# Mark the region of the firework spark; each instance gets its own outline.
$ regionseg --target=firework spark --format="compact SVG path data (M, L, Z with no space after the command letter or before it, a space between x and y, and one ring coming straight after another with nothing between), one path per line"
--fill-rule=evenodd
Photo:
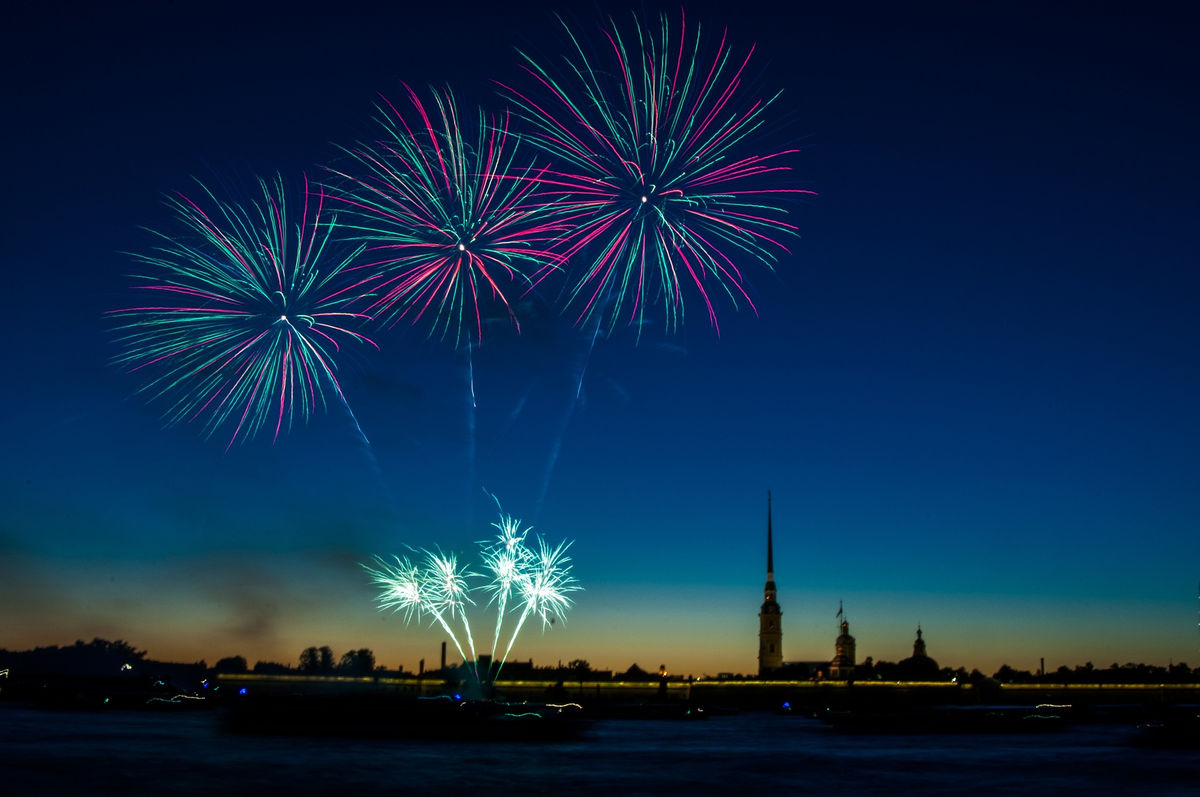
M415 617L419 620L422 610L421 571L405 557L395 557L394 564L376 556L377 567L363 566L375 584L380 587L381 591L377 599L381 609L404 613L406 621L410 621Z
M375 294L366 311L394 323L401 319L428 323L428 335L453 340L456 347L481 342L485 304L492 300L520 330L510 293L515 282L523 292L543 271L555 269L562 258L551 248L564 226L552 220L536 193L541 172L519 158L515 135L509 132L509 118L490 119L481 111L474 126L463 126L451 91L433 92L434 106L428 110L414 91L405 86L412 106L407 116L385 100L379 110L382 139L343 150L355 161L346 171L329 170L342 179L338 197L353 211L354 219L345 226L351 236L367 246L369 262L356 267Z
M501 512L498 522L491 524L499 532L496 541L483 549L482 556L485 568L492 576L492 580L484 587L492 596L489 602L497 605L497 615L491 653L494 659L509 599L527 578L533 554L525 544L525 539L532 527L521 528L521 521Z
M465 606L471 604L469 580L478 575L459 565L455 556L437 551L423 551L424 566L417 566L405 557L396 557L394 564L376 556L375 566L361 565L380 590L377 600L381 609L404 613L407 622L427 615L447 632L464 661L475 660L474 646ZM450 623L456 617L460 620L466 634L472 655L469 659Z
M530 94L503 85L522 117L533 126L532 142L551 157L555 166L542 176L543 187L572 231L563 255L572 263L566 303L579 309L576 324L603 317L610 333L621 319L641 330L652 302L660 307L669 332L684 321L685 291L699 294L711 325L719 330L713 295L724 293L733 304L753 307L739 263L749 260L770 268L785 247L778 237L795 232L780 201L790 194L811 192L780 186L792 150L758 152L754 148L763 131L766 111L778 96L745 100L749 57L735 58L724 33L714 51L705 51L700 28L691 33L681 12L677 34L663 15L657 28L637 25L632 35L624 35L611 18L599 53L595 54L563 23L574 49L560 77L523 52L524 67L539 88Z
M540 617L544 629L556 620L563 620L572 602L569 594L580 589L571 573L570 558L565 554L572 543L564 542L553 548L538 536L535 550L526 543L531 527L522 528L521 521L503 513L501 508L498 522L492 524L498 533L494 540L481 542L481 558L490 580L481 588L492 595L489 603L496 605L497 614L492 650L497 677L527 618ZM380 609L404 613L406 622L428 616L448 633L464 661L477 661L466 609L472 603L470 580L480 576L459 565L454 555L422 550L423 564L416 565L406 558L396 557L394 564L378 557L373 565L361 565L380 591L377 600ZM514 615L518 618L503 654L496 658L502 627L506 618ZM469 660L450 622L457 617L465 631L471 656Z
M275 440L284 428L326 407L328 390L350 411L335 373L337 356L346 341L376 345L351 327L368 317L350 309L359 296L346 286L345 273L358 251L333 256L331 242L337 219L326 209L324 192L311 190L305 178L303 200L298 216L288 205L284 183L278 176L272 184L259 179L260 199L242 204L222 203L201 183L201 203L180 194L167 198L181 229L171 233L151 231L159 240L152 253L132 256L149 270L136 276L136 290L158 299L109 313L117 319L118 344L123 348L114 363L147 378L139 392L153 402L165 404L167 423L200 422L206 437L231 426L229 446L270 429Z
M534 616L541 618L544 631L555 619L565 621L565 613L572 603L568 593L580 589L571 574L570 558L565 554L572 543L566 541L552 548L539 537L537 554L531 557L523 576L517 583L517 593L520 598L520 613L506 649L500 658L498 667L502 668L513 645L527 618Z

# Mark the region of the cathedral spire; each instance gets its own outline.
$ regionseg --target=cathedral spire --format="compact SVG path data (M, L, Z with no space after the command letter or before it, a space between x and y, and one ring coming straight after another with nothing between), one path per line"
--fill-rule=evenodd
M773 560L773 541L771 497L770 491L768 489L767 544L767 567L766 582L764 588L764 599L768 602L774 603L776 599L776 587L774 579Z
M760 624L758 661L760 675L766 675L783 667L782 647L781 610L777 600L777 591L774 579L773 562L773 536L771 502L771 495L768 489L767 538L767 576L763 591L764 598L759 615Z
M767 531L767 581L773 581L773 558L772 535L772 520L771 497L770 489L767 494L768 502Z

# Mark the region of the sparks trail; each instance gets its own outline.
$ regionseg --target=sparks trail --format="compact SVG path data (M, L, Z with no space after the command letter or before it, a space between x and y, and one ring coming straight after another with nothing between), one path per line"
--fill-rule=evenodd
M148 270L136 276L135 289L157 298L113 312L121 352L113 362L145 379L138 393L164 406L167 424L199 422L206 437L223 428L231 430L227 448L270 429L272 440L319 409L327 409L326 392L331 389L354 419L335 373L344 342L377 345L352 327L369 319L366 314L353 309L362 298L346 275L362 246L335 256L333 238L338 219L327 210L323 191L312 192L305 178L302 207L295 218L281 177L270 183L259 180L260 200L241 204L221 202L201 183L201 202L180 194L167 199L180 227L170 233L151 231L159 241L151 253L131 255Z
M582 385L600 332L601 318L597 313L592 320L592 328L587 336L588 342L587 347L578 361L576 383L574 393L569 397L560 426L549 451L538 498L535 504L535 518L539 518L549 489L549 485L561 451L563 442L578 405L582 397Z
M352 425L357 436L357 440L361 443L362 450L382 495L388 496L390 492L384 480L382 469L376 456L372 445L344 394L339 390L338 395L348 418Z
M465 360L465 378L467 394L466 411L467 439L467 470L464 497L464 506L468 508L469 519L473 521L474 514L471 510L473 503L471 498L474 493L477 468L477 417L478 413L475 386L473 347L469 344L464 348Z

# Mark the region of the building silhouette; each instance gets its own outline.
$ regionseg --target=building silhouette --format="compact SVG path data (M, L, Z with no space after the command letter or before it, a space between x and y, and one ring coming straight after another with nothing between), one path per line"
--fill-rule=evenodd
M926 645L922 635L922 630L918 623L912 656L899 662L896 666L898 676L906 680L914 681L935 680L939 679L940 669L936 661L927 654Z
M837 680L849 680L853 678L856 661L856 642L854 637L849 634L849 626L840 603L837 615L841 620L840 625L840 633L835 642L835 654L830 664L830 678Z
M759 652L758 657L759 677L783 668L782 644L781 609L777 599L776 585L774 580L773 561L771 495L768 490L767 537L767 570L764 591L764 598L759 615Z
M773 521L771 492L767 491L767 548L766 577L759 617L758 677L773 680L809 679L818 681L824 678L849 681L854 679L857 665L856 638L850 634L848 623L841 600L836 614L839 630L832 659L819 661L784 661L782 646L782 610L777 598L773 557ZM931 681L941 679L941 671L936 660L928 655L922 629L918 622L911 656L895 664L882 663L898 677L911 681ZM873 677L876 671L869 656L864 666L864 677Z

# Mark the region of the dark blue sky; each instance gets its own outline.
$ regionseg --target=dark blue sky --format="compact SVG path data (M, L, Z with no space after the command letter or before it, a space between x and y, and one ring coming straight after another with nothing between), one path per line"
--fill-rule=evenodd
M562 49L551 9L468 3L415 12L353 3L238 6L174 1L101 9L84 4L7 10L0 28L8 186L1 199L4 286L0 485L1 648L123 636L161 658L293 659L308 644L371 648L390 667L435 657L440 636L378 614L356 563L407 544L471 550L492 519L484 486L551 538L572 538L582 592L566 626L520 640L513 655L543 661L584 657L597 666L753 671L764 554L765 490L775 493L776 564L788 659L831 657L837 601L843 599L862 656L902 659L919 620L940 662L987 668L1137 660L1198 662L1195 591L1200 572L1197 398L1197 200L1196 16L1168 4L877 3L686 5L690 18L729 30L737 53L758 44L752 65L762 91L781 90L763 146L801 145L794 178L821 195L791 208L802 235L774 271L747 268L759 316L724 309L719 339L696 310L678 334L620 332L599 342L586 369L582 401L564 425L586 336L552 315L526 321L521 338L498 330L474 359L479 406L472 457L462 362L448 347L399 330L378 335L384 352L343 363L346 394L373 446L366 453L337 411L271 445L261 440L231 450L187 427L163 430L157 413L132 397L137 381L106 364L115 351L102 313L126 302L131 252L149 245L140 227L170 227L162 196L200 179L249 187L254 175L317 173L341 145L369 136L376 92L399 97L402 85L450 84L460 98L502 108L488 81L520 79L514 45L543 54Z

